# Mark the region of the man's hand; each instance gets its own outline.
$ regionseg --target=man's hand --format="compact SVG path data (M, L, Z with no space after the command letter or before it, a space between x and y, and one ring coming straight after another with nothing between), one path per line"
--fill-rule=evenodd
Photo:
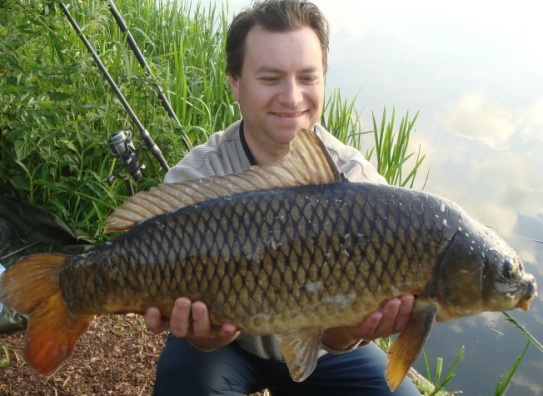
M237 338L239 332L235 326L230 324L225 324L219 327L215 327L211 325L206 305L199 301L192 303L188 298L180 298L175 301L170 320L164 320L157 308L149 308L146 312L144 317L147 328L157 334L169 329L175 337L185 337L198 348L204 350L212 350L228 344ZM339 350L345 349L362 339L370 341L382 337L386 337L403 331L409 323L414 304L414 295L403 295L386 301L381 307L367 316L358 326L332 328L324 331L323 340L326 345Z
M358 325L350 327L341 327L329 329L324 331L323 338L324 343L332 348L340 350L349 348L353 344L362 339L369 341L382 337L387 337L393 334L402 332L407 326L411 317L415 299L413 295L404 295L387 300L379 309L370 314Z
M186 338L197 348L203 350L212 350L228 344L237 338L239 332L235 326L230 324L225 324L221 326L212 326L209 317L207 307L203 302L197 301L193 303L187 298L181 297L176 300L171 315L170 320L164 320L157 308L149 308L144 315L146 326L149 330L157 334L169 329L174 336L180 338Z

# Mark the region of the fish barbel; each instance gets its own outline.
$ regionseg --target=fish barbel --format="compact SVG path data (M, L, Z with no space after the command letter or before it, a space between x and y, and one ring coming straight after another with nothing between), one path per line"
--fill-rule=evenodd
M110 216L107 230L126 232L79 255L43 254L28 256L6 270L0 278L0 302L28 316L26 339L26 360L41 374L51 373L71 354L78 339L96 314L142 312L153 305L168 315L176 298L183 296L204 302L208 307L213 325L232 323L242 331L255 335L276 335L292 378L302 382L315 368L323 330L335 327L356 325L388 298L407 293L414 294L416 299L411 321L390 348L385 376L392 390L398 386L419 353L435 319L443 321L487 311L497 311L518 308L527 310L538 293L534 276L526 273L517 255L499 236L471 218L454 203L433 194L385 185L348 182L339 172L322 142L311 131L301 130L291 145L291 153L283 160L269 166L251 168L240 174L162 185L131 197Z

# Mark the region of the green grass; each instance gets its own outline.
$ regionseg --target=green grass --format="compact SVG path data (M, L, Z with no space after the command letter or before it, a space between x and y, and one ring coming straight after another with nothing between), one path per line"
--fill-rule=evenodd
M409 159L413 157L414 153L408 153L410 137L418 117L418 111L411 119L408 112L401 118L399 127L395 129L396 115L393 107L391 118L387 118L386 107L383 111L380 124L377 121L375 114L372 113L374 140L375 144L369 155L375 153L377 160L377 169L379 173L385 177L390 184L413 188L417 173L426 156L420 153L420 146L417 153L414 164L405 176L404 167ZM429 169L426 177L428 177Z
M0 12L0 130L0 186L2 193L27 199L56 213L75 227L100 240L107 238L102 232L107 215L127 197L128 191L123 181L128 175L123 173L110 185L104 182L119 165L118 160L111 156L105 143L110 135L119 130L132 130L136 145L142 145L137 130L59 8L36 0L24 2L5 0L1 6L9 12ZM239 117L239 111L229 93L222 52L222 38L227 22L227 10L214 7L207 9L193 2L181 2L174 6L158 8L156 1L120 1L116 4L149 64L153 77L145 74L125 42L125 37L110 15L107 1L95 0L86 2L68 2L68 8L140 120L164 154L169 165L176 163L188 149L183 137L187 135L192 146L205 141L210 133L223 128ZM137 183L136 189L145 190L163 180L164 172L148 151L144 151L142 160L147 167L143 173L144 179ZM181 127L168 116L156 95L157 85L163 89L181 122Z
M495 392L495 396L500 396L504 394L510 381L512 377L516 371L519 365L526 353L531 343L532 342L528 341L522 352L516 359L507 375L504 377L502 376L498 382Z
M426 370L426 376L429 381L433 384L433 389L427 394L430 396L434 396L439 395L445 392L445 386L451 381L454 376L455 371L461 360L466 349L462 346L450 369L445 373L443 371L443 358L439 356L436 360L435 372L432 374L432 368L428 358L425 350L423 350L423 354Z
M0 368L4 368L8 366L10 363L10 357L9 350L8 346L4 345L0 346L3 355L0 359Z

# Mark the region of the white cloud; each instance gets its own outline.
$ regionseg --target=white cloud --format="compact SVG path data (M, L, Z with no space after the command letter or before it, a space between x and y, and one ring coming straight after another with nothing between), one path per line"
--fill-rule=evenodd
M445 127L453 133L466 138L480 141L491 147L498 149L506 149L509 138L515 133L514 115L511 110L491 101L483 94L479 92L473 92L464 95L454 106L445 117L444 123Z
M527 139L534 139L540 144L539 149L543 151L543 98L541 98L530 105L526 108L519 111L519 121L523 126L522 132L524 137Z
M512 378L512 383L516 385L521 388L525 388L527 393L535 396L539 396L543 395L543 385L534 379L524 375L522 371L520 371L515 373L515 374Z
M487 181L495 190L495 200L506 207L516 207L517 211L525 216L535 217L537 213L543 212L543 186L541 182L541 170L535 162L536 158L528 158L520 156L516 153L506 151L497 156L493 156L491 160L483 161L479 169L479 176L481 183ZM539 156L543 155L543 151L539 151Z

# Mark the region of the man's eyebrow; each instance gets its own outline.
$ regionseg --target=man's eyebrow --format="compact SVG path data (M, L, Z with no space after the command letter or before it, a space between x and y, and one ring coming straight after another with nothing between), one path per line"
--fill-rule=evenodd
M281 69L270 66L263 66L256 70L257 73L281 73L284 71ZM310 73L315 72L319 70L319 68L314 66L309 66L307 67L302 69L301 72L304 73Z

